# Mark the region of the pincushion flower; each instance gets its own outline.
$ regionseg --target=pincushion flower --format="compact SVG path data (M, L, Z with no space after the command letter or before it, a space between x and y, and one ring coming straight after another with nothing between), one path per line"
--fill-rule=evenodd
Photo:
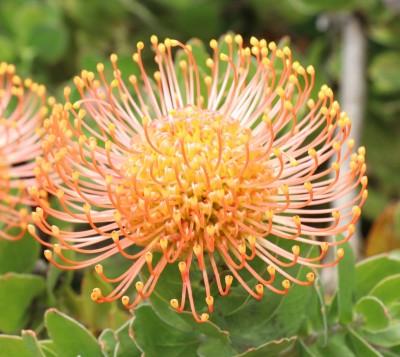
M333 262L320 263L329 249L350 239L367 195L365 148L353 152L354 140L349 139L351 121L335 100L331 89L324 84L316 99L309 99L315 76L313 66L305 68L293 60L289 47L280 48L273 42L251 38L250 47L245 47L241 35L224 37L226 52L219 52L217 40L210 41L212 56L199 64L190 46L168 38L161 44L154 35L151 40L158 69L150 76L142 61L143 43L139 41L133 61L139 76L120 73L117 55L110 55L114 73L106 73L103 63L97 65L97 74L85 70L73 80L81 98L74 102L70 100L71 88L65 88L65 105L56 105L50 118L43 123L47 134L43 143L43 157L38 158L35 173L42 188L59 199L62 211L41 205L36 186L31 189L32 196L40 207L32 215L37 227L57 240L57 245L41 241L50 248L44 254L50 262L65 269L79 269L96 264L95 269L104 280L115 283L115 288L107 297L96 287L91 298L99 303L120 299L129 310L152 293L167 264L175 264L182 277L182 296L172 297L171 306L180 312L188 305L196 321L208 320L209 314L197 312L199 301L194 301L191 275L196 270L201 271L205 294L205 307L213 311L215 294L227 295L234 279L256 299L261 299L265 288L286 295L292 283L308 285L314 281L313 268L334 265L344 254L340 247ZM108 278L103 270L102 260L119 253L133 262L131 267L118 278ZM47 223L44 213L64 221L83 225L73 233ZM289 274L286 268L298 264L311 268L304 282ZM348 195L355 190L359 193L349 205L332 208L328 204L338 197ZM300 250L300 245L315 246L320 255L312 258ZM67 249L79 253L77 261L69 259L64 254ZM258 281L255 286L248 285L243 273L252 275ZM341 242L323 241L327 236L343 234ZM134 283L138 293L128 297L125 292ZM262 271L257 271L254 264L255 258L265 263ZM174 49L181 50L178 63L174 63ZM146 281L138 280L141 271L150 275ZM281 241L290 242L290 249L283 248ZM350 156L350 168L341 165ZM34 228L30 226L31 233L40 240ZM54 252L64 263L52 259Z
M29 79L23 81L15 72L15 66L1 61L0 66L0 227L0 237L9 240L18 240L24 236L29 218L27 206L33 205L35 201L27 194L26 187L33 185L36 181L32 171L35 165L35 157L41 153L40 134L40 127L46 114L45 99L45 88Z

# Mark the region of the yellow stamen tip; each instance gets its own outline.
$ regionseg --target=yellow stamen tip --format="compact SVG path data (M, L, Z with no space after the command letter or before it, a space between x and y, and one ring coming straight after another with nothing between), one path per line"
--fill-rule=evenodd
M143 290L143 282L139 281L137 282L136 282L135 286L137 291L140 292Z
M344 255L344 250L343 248L339 248L339 250L338 248L336 254L338 258L342 258Z
M52 258L52 251L47 249L47 250L44 251L44 255L46 259L50 261Z
M175 309L178 309L179 305L179 303L177 299L171 299L170 302L171 307Z
M257 284L255 287L256 291L259 295L263 295L264 290L264 286L261 284Z
M146 261L147 263L151 263L153 258L153 254L151 252L147 252L145 256Z
M121 299L123 305L126 306L129 304L130 299L129 297L125 295L125 297L124 295Z
M290 281L286 279L287 280L282 281L282 285L285 290L288 290L290 287Z
M186 262L182 261L181 262L180 261L178 265L180 272L181 272L183 273L186 269Z
M214 302L214 298L211 296L207 296L205 299L206 302L208 306L212 306Z
M230 275L226 275L225 278L225 282L227 286L230 286L231 285L233 281L233 277Z
M268 266L267 269L268 273L272 276L276 274L275 273L276 271L274 266Z
M297 245L296 245L292 247L292 251L295 256L298 256L300 252L300 247Z
M202 313L204 314L201 314L200 318L202 322L208 321L209 319L209 315L206 313Z

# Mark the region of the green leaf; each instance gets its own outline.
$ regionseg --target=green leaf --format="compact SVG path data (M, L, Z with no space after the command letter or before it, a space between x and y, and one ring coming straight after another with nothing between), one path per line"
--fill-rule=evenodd
M371 23L370 33L371 39L376 42L390 47L396 47L400 46L400 24L397 17L393 16L392 20L386 21L380 21L376 23Z
M284 338L278 341L271 341L255 349L252 349L241 354L235 357L259 357L272 356L276 356L280 353L292 347L296 341L296 337L289 338Z
M373 59L371 64L369 68L370 76L373 84L376 90L382 93L390 93L400 91L400 74L398 70L398 64L400 60L400 53L396 51L383 51L376 55Z
M339 318L340 322L345 324L349 323L353 321L353 295L355 283L355 261L354 254L351 247L348 242L342 245L342 247L344 250L344 256L338 264L338 290L337 294L338 300ZM338 235L337 239L342 239L342 237Z
M101 346L103 352L105 356L109 357L114 356L114 352L117 344L116 336L114 331L110 329L106 329L99 335L98 340Z
M400 301L400 274L396 274L398 275L389 276L381 281L371 290L370 295L376 296L378 298L386 305L388 306L392 303Z
M355 5L354 0L350 1L342 0L323 0L325 1L317 0L290 0L290 3L295 9L301 13L310 15L315 14L321 13L329 11L338 11L336 12L347 10L351 10Z
M350 341L350 345L354 348L353 349L357 356L368 357L379 357L382 355L377 351L365 340L353 330L349 328L348 329L348 340Z
M345 334L337 334L335 335L331 335L326 346L313 346L309 349L318 356L329 357L336 357L340 356L347 357L358 357L358 355L354 354L352 350L347 345L345 341Z
M36 337L36 334L31 330L23 330L22 333L22 337L24 344L26 348L30 353L32 357L45 357L45 355Z
M162 296L157 292L162 291L162 287L160 286L162 278L161 278L149 299L157 315L165 322L171 325L180 330L185 331L191 326L183 320L182 315L178 314L178 313L171 309L169 302Z
M287 295L281 296L272 292L266 291L262 300L258 301L250 299L236 311L231 314L219 317L221 319L214 318L217 324L222 322L223 328L229 331L233 342L242 346L258 346L265 341L276 340L289 335L295 335L306 318L310 300L314 292L312 288L308 286L302 286L294 284ZM228 295L225 299L227 305L234 304Z
M5 292L0 295L0 330L7 333L14 333L19 331L27 322L30 316L27 312L33 300L45 290L45 283L43 278L36 276L10 273L0 276L0 291Z
M207 338L199 347L197 351L198 356L201 357L217 356L220 357L231 357L237 354L237 351L228 343L220 339L211 338Z
M116 335L118 342L115 349L114 356L119 357L139 357L142 355L135 341L134 337L134 333L132 327L133 319L128 321L123 325L116 331Z
M10 241L3 239L0 240L0 275L8 272L25 273L31 272L39 255L40 249L40 244L27 233L23 238L17 241Z
M227 343L229 342L229 333L220 329L220 327L215 324L211 321L204 322L199 324L193 317L193 315L189 312L183 312L179 314L183 319L186 322L195 330L207 336L212 338L219 339Z
M12 41L12 39L6 36L1 35L0 38L0 49L1 57L2 61L6 61L11 62L15 61L15 60L17 53L17 49Z
M102 351L100 345L90 332L86 328L76 321L55 309L48 309L45 314L45 324L49 334L60 357L75 357L79 355L83 357L86 356L102 356Z
M48 63L53 63L61 59L65 54L67 48L68 40L68 34L67 30L61 27L54 24L40 24L32 29L29 35L27 42L32 49L36 56L41 59Z
M45 354L46 357L58 357L57 354L56 349L52 340L41 340L40 343L42 350Z
M374 296L367 296L360 299L357 303L355 307L355 311L362 315L364 322L362 328L370 332L375 332L383 330L389 326L390 321L390 317L388 311L383 302Z
M327 307L324 292L323 285L319 276L316 277L314 284L315 289L315 293L310 301L310 309L308 313L308 317L305 322L305 328L307 332L317 330L322 332L319 338L319 342L323 345L325 345L328 338L328 330L327 311Z
M396 346L400 344L400 322L396 322L391 324L388 328L383 331L375 333L370 333L365 331L359 331L360 335L364 337L368 342L377 346L388 347L388 348Z
M189 330L185 332L176 329L167 324L158 317L150 305L140 305L135 311L136 316L133 322L133 328L136 343L144 354L148 357L156 357L161 356L165 357L176 356L197 356L197 349L200 343L200 335L198 332Z
M30 353L26 348L24 343L21 337L17 336L4 335L0 335L0 347L1 355L7 357L32 357Z
M388 272L396 272L400 271L400 257L393 253L389 253L376 256L366 259L357 264L356 271L356 286L355 290L356 300L368 294L373 288L377 284L388 276Z
M317 357L317 354L311 351L310 349L302 340L298 339L297 342L297 346L298 350L297 351L299 356L304 357Z

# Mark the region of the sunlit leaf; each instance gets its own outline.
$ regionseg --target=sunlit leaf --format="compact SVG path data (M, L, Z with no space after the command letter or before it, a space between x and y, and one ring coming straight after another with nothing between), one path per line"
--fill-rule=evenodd
M48 309L45 315L45 324L59 356L62 357L91 356L102 356L101 348L99 344L93 336L83 325L55 309Z
M23 341L21 337L17 336L5 335L0 335L0 349L1 353L3 356L12 357L31 357L31 353L27 350Z

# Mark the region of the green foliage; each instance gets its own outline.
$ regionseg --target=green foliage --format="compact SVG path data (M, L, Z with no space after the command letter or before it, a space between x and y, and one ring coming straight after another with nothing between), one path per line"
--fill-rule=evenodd
M341 261L341 264L338 265L338 291L337 295L338 299L338 303L339 321L345 324L350 323L353 319L353 308L352 304L353 300L355 277L355 260L353 252L349 243L345 243L342 247L345 252L344 256ZM342 236L338 236L339 240L343 238Z
M167 303L161 299L152 300L152 304L143 304L136 308L134 316L115 330L107 328L100 335L98 340L81 324L55 309L49 309L45 314L45 324L50 340L38 340L32 330L22 331L22 337L4 335L0 335L0 350L9 352L11 356L30 356L34 357L51 356L114 356L123 357L144 355L148 357L159 356L204 356L217 355L223 357L294 356L364 356L369 357L384 356L395 356L400 347L400 297L397 293L399 276L385 269L400 263L398 254L383 255L361 262L356 266L353 279L340 284L336 296L341 299L340 308L335 308L337 298L327 302L316 279L316 289L308 288L308 295L294 289L282 299L276 294L260 302L251 299L246 301L236 313L240 317L231 321L225 317L226 331L222 331L212 322L197 324L189 313L178 314L167 307ZM339 270L339 280L345 272L353 270L354 262L350 258L341 262L344 267ZM365 271L375 272L377 276L386 275L385 279L372 281L363 277ZM349 289L350 284L354 284L354 294L348 295L343 300L341 289ZM342 311L344 303L351 314L342 320ZM326 309L331 311L328 321L322 315ZM216 312L211 319L217 321L222 318ZM292 337L280 337L291 333ZM308 319L304 318L304 314L308 314ZM229 303L229 296L224 299ZM298 277L303 273L299 270Z
M30 236L28 232L18 241L9 241L4 239L0 239L0 275L8 272L25 273L31 272L39 255L40 249L40 244Z
M74 357L78 355L87 356L100 356L102 352L99 344L96 340L81 324L55 309L49 309L45 315L45 322L49 335L53 342L55 351L59 357Z
M10 273L0 276L0 290L3 294L0 294L0 330L6 333L16 333L30 320L30 314L27 313L34 299L38 297L45 290L45 282L43 278L31 275Z

